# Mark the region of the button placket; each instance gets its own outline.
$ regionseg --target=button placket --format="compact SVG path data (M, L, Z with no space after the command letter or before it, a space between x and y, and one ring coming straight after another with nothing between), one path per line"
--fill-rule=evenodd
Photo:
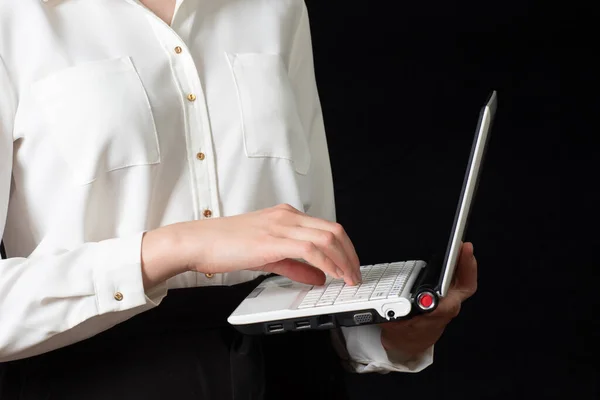
M188 152L192 153L193 161L191 165L191 175L195 186L196 202L200 219L207 219L219 216L218 203L214 199L216 192L214 166L213 162L214 158L210 156L212 149L212 139L205 101L204 91L194 63L187 50L183 48L181 53L175 52L172 56L175 60L172 65L175 70L175 74L185 97L186 134L188 138ZM205 274L204 278L214 284L222 284L223 278L222 274Z
M191 166L194 185L194 191L196 195L197 213L206 218L205 210L210 210L211 216L215 215L212 195L214 183L210 179L211 174L209 169L214 168L213 163L201 162L207 160L212 144L211 131L205 127L209 126L205 121L208 117L205 111L205 100L203 88L194 63L187 50L181 45L169 46L176 49L181 48L181 52L175 51L172 65L180 87L183 92L187 105L185 112L186 122L186 133L188 140L188 152L192 152L195 163ZM207 150L197 151L205 148L204 142L211 143Z
M170 66L179 91L183 99L185 126L185 133L188 163L194 199L194 216L199 219L203 217L205 212L209 209L211 218L220 216L220 204L217 191L216 171L215 158L212 154L213 150L213 144L211 128L208 118L208 111L203 86L196 66L190 51L186 46L183 38L186 34L184 26L177 27L166 24L153 13L145 9L157 38L160 42L170 58ZM210 278L214 284L223 284L223 274L217 274ZM198 155L200 149L203 156Z

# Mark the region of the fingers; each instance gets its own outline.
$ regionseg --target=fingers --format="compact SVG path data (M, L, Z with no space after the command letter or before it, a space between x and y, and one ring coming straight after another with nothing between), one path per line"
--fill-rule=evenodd
M304 260L314 267L333 277L338 277L338 267L333 260L326 255L317 245L310 241L304 241L285 238L275 238L271 243L277 253L281 255L281 258L300 259ZM349 284L353 284L351 277L345 275L344 280Z
M300 221L300 225L304 227L318 229L331 232L335 236L342 246L351 264L350 267L358 272L360 271L360 263L354 247L350 239L344 229L340 224L308 216L303 216Z
M352 279L354 284L358 283L358 280L353 269L350 266L352 265L345 250L337 237L330 231L301 227L284 227L281 232L282 236L291 239L307 242L312 242L329 258L334 262L337 267L335 278L341 278L347 275Z
M326 277L322 271L303 262L289 259L283 259L283 260L273 263L265 265L262 269L265 271L271 272L288 278L294 281L307 284L320 286L325 283Z
M450 320L456 318L459 314L461 310L462 304L461 300L456 293L449 293L447 297L442 299L437 307L432 313L423 315L423 317L432 319L436 319L441 318L445 320Z
M362 281L360 270L360 263L354 247L346 232L340 224L309 216L303 213L291 206L286 204L282 204L272 208L272 217L277 223L272 225L276 235L312 242L324 251L336 263L338 268L343 272L345 281L350 284L358 283ZM286 228L305 228L309 230L301 232ZM327 250L328 245L335 245L335 249ZM331 276L340 277L340 275L337 271ZM316 234L316 230L323 232Z
M421 335L434 329L441 325L447 324L438 318L432 318L430 314L426 315L416 316L408 320L390 322L381 324L382 330L401 332L405 334L412 331Z
M470 243L465 243L462 248L458 263L455 282L450 292L456 292L461 302L464 301L473 295L477 289L477 262L473 250L473 245Z
M401 321L383 325L387 331L396 331L406 335L414 332L421 336L425 332L436 332L441 335L441 333L450 321L458 316L462 307L462 303L476 292L477 288L477 263L473 251L473 245L470 243L465 243L462 247L454 283L447 296L441 300L437 308L432 313L417 316L406 321Z
M436 310L425 316L432 318L454 319L460 312L463 302L473 295L477 289L477 263L473 251L473 245L470 243L465 243L461 249L461 253L459 258L457 270L454 283L446 297L442 299Z

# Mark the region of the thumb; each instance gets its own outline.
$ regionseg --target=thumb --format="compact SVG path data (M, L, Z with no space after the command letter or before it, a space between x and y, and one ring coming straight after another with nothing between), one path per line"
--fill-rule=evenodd
M326 279L325 275L322 271L303 262L290 259L284 259L279 261L265 265L261 268L262 270L284 276L294 281L312 285L323 285Z

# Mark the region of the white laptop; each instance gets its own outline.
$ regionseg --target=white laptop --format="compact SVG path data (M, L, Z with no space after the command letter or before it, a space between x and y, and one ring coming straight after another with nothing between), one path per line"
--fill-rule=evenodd
M327 329L388 322L435 310L441 298L447 295L454 273L478 182L488 140L497 105L497 96L494 90L481 111L453 225L444 258L425 261L415 260L361 266L363 282L355 286L346 285L343 279L328 278L323 286L314 286L295 282L280 276L269 277L262 282L249 294L229 317L228 322L241 332L248 334L269 334L300 330Z

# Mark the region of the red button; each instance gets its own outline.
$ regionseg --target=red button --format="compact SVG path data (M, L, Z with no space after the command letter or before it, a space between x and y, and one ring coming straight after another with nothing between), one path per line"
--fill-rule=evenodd
M420 303L423 308L429 308L433 303L433 297L429 294L423 294L420 299Z

